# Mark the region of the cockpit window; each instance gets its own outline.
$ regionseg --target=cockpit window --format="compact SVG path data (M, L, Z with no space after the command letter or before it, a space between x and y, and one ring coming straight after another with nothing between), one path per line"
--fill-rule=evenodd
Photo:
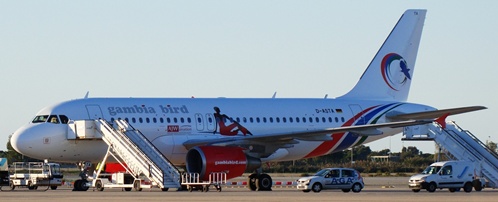
M52 115L48 118L48 122L58 124L59 122L57 115Z
M46 122L49 116L47 115L40 115L38 116L37 116L33 119L32 123L39 123Z
M60 122L64 124L67 124L69 120L69 118L68 117L64 115L60 115L59 118L60 116Z

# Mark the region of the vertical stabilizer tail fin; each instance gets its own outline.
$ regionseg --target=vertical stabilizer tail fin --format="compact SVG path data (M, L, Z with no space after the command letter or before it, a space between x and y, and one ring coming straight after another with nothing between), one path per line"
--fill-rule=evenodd
M412 79L423 26L426 14L426 10L413 9L405 11L375 56L353 89L339 98L346 99L368 99L383 100L406 101L407 99Z

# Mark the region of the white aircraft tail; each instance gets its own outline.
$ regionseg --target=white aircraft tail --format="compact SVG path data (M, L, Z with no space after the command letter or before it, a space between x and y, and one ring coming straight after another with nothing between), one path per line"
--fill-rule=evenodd
M352 90L338 98L347 99L368 99L383 100L406 101L407 99L414 70L421 35L426 13L426 10L407 10L401 17L357 83Z

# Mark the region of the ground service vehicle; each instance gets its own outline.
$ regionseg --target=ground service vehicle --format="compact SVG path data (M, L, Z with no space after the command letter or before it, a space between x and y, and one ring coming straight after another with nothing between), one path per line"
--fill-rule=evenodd
M31 190L36 189L40 186L48 186L53 190L57 189L57 187L62 185L63 174L60 171L60 165L56 163L49 163L47 161L43 162L17 162L13 163L11 169L11 173L9 177L11 191L12 190L19 186L24 186Z
M471 192L473 187L477 191L481 191L485 184L484 179L478 176L479 171L476 168L473 162L467 161L445 161L443 162L436 162L427 167L422 173L412 176L409 180L409 188L411 188L413 192L418 192L422 189L425 189L429 192L434 192L438 188L449 188L449 192L454 192L462 188L466 192Z
M9 182L8 165L7 161L8 162L6 158L0 158L0 187L5 186L9 186Z
M358 171L350 168L327 168L319 171L315 175L298 179L297 189L304 192L308 192L312 190L314 192L319 192L323 189L342 189L343 192L347 192L352 191L356 193L361 191L364 186L363 179Z

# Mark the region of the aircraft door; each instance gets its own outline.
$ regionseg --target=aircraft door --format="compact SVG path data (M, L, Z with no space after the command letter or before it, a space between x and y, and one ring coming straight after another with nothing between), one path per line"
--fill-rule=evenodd
M203 131L204 129L204 123L202 114L198 113L195 114L196 127L197 131Z
M89 117L89 119L93 119L96 120L94 119L104 118L103 115L103 114L99 105L86 105L87 110Z
M351 109L353 116L353 117L362 112L363 111L360 105L354 104L350 104L352 105L349 105L350 110ZM360 116L355 119L356 125L361 125L366 124L365 122L364 115L362 115ZM358 122L356 121L361 120Z
M216 127L215 128L215 124L217 124L212 113L207 113L206 116L206 120L207 130L210 131L214 131Z

